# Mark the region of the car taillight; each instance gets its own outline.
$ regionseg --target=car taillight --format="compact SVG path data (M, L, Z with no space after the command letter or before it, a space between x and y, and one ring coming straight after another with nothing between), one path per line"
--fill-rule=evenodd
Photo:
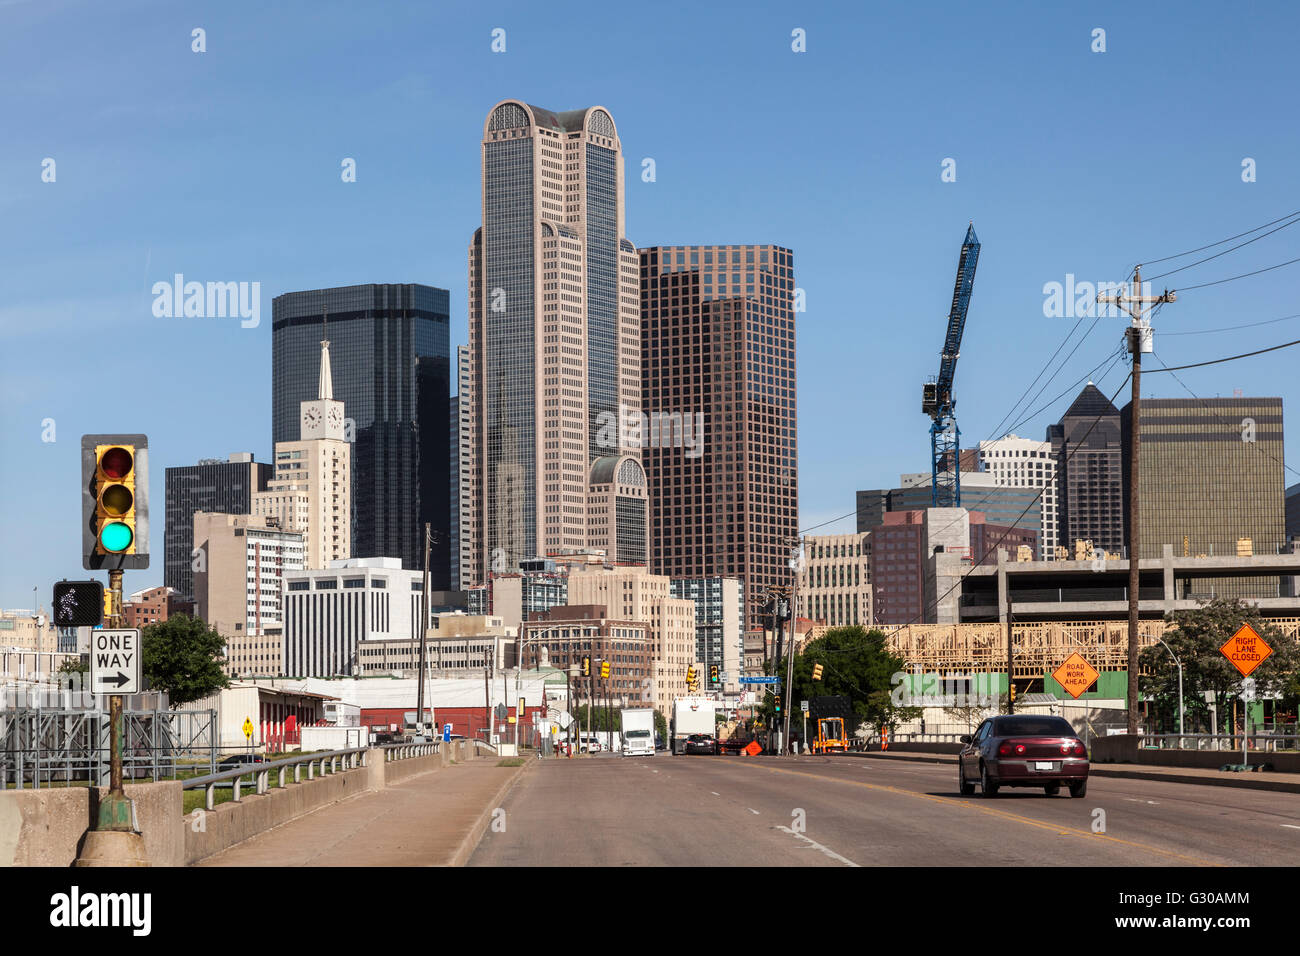
M1073 745L1072 749L1073 753L1079 756L1086 756L1087 752L1086 748L1081 741L1076 741Z
M1006 741L999 745L998 752L1000 756L1024 755L1027 749L1024 744L1011 741Z

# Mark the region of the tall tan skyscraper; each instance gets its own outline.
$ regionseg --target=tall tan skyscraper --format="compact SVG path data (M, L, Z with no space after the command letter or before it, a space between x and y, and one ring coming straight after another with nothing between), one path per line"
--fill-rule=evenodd
M274 478L268 483L267 490L254 494L252 515L278 518L281 529L303 533L304 541L304 567L311 570L327 568L329 561L351 558L351 450L346 438L343 402L333 400L332 375L328 340L322 340L318 398L300 403L300 441L278 442L275 447Z
M518 568L519 561L562 549L605 548L611 561L645 563L647 547L646 483L637 444L621 423L639 415L641 404L638 254L625 236L621 145L610 113L601 106L559 113L506 99L489 111L482 138L482 223L469 246L470 422L472 500L469 517L474 581Z

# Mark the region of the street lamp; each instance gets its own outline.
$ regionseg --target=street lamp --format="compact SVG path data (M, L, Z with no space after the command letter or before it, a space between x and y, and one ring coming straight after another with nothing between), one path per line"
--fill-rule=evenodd
M1157 640L1164 646L1174 660L1178 670L1179 723L1179 745L1181 748L1183 741L1181 739L1184 733L1184 709L1183 686L1183 677L1182 664L1164 639L1157 636Z

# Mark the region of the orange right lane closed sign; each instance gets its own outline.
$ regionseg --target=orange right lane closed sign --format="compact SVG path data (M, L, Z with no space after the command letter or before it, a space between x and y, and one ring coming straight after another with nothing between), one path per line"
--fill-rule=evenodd
M1258 634L1249 624L1243 624L1239 630L1220 648L1221 652L1236 667L1243 677L1247 677L1268 657L1273 653L1273 649Z

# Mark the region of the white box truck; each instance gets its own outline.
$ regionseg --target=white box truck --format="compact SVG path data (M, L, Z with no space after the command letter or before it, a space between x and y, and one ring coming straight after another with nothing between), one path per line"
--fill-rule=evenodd
M654 711L648 709L625 709L620 712L621 718L622 755L627 756L655 756L654 729Z
M687 752L686 742L694 735L706 735L712 745L706 744L707 752L716 752L716 703L712 700L700 697L686 697L674 701L672 722L670 728L671 751L674 755Z

